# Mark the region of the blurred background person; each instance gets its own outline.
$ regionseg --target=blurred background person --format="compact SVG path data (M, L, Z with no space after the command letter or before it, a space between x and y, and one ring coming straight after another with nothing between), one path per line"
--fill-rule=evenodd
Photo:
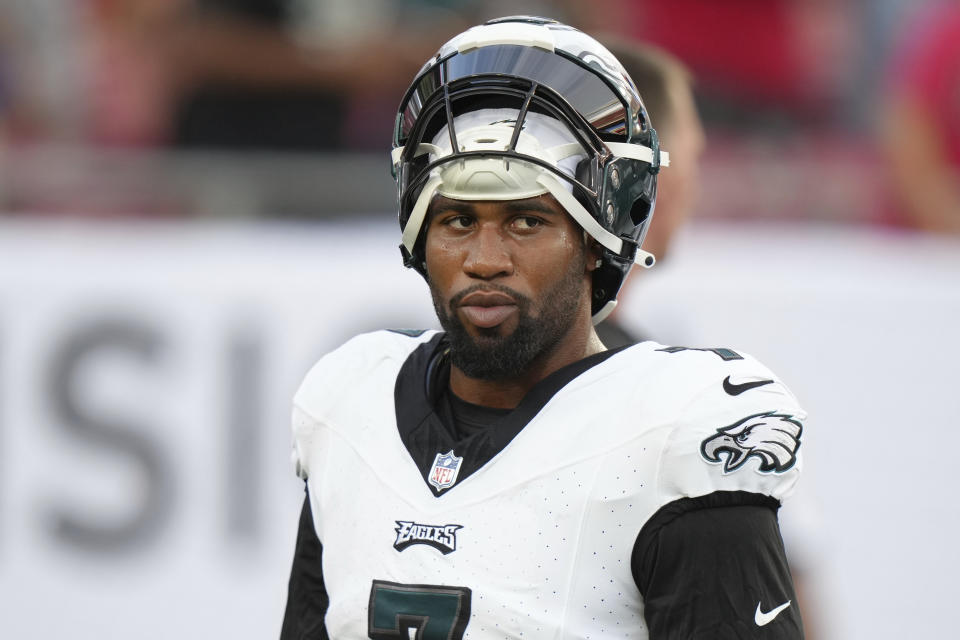
M880 129L886 163L896 198L906 224L928 231L960 234L960 3L950 1L938 3L922 12L916 19L906 21L906 27L900 34L900 44L891 65L887 86L886 102Z
M693 94L693 77L688 68L674 56L655 46L609 36L604 42L632 78L643 100L651 121L658 134L662 148L670 153L670 166L663 169L658 178L657 198L653 219L643 244L644 250L653 253L659 263L668 257L670 244L678 229L686 222L698 200L700 188L700 162L706 139ZM604 345L612 349L644 339L623 326L623 318L616 312L596 328ZM634 269L621 296L629 295L629 288L644 270ZM642 324L642 319L630 319L628 325Z
M511 3L469 0L196 0L196 10L181 57L193 70L192 88L183 95L176 119L176 141L179 146L303 150L360 150L387 149L391 138L395 97L405 89L400 79L413 76L433 52L426 44L452 35L487 16L506 15L517 10ZM528 3L526 10L568 19L589 13L577 2L565 1Z
M79 39L81 6L63 5L62 0L37 0L37 3L7 2L0 3L0 51L4 88L2 143L7 147L29 138L75 136L80 107L76 101L76 72L80 66Z
M657 45L669 51L690 67L697 78L704 116L713 126L722 125L730 130L762 128L771 132L794 126L823 124L835 117L834 109L847 90L846 80L858 63L857 49L860 30L855 27L860 10L852 3L841 0L729 0L722 2L707 0L676 0L669 2L658 0L602 0L604 14L618 16L610 26L623 36Z
M673 55L658 47L641 43L629 43L622 41L610 41L611 51L623 64L639 89L664 149L670 152L670 165L658 179L658 195L655 213L656 224L652 224L644 242L644 248L661 260L668 257L671 240L688 219L700 199L700 162L706 147L706 139L693 91L694 79L689 69Z
M191 69L190 86L183 92L176 115L175 141L178 146L244 149L328 150L387 146L391 133L389 112L395 105L385 106L385 97L403 90L399 79L413 74L431 53L424 45L426 31L454 33L461 23L456 14L439 6L430 12L412 2L402 4L420 20L406 20L400 5L384 0L345 2L334 0L197 0L192 21L186 26L179 55Z
M7 125L8 143L25 145L43 143L152 147L167 142L178 78L170 40L185 17L190 0L39 0L30 3L16 2L0 5L3 26L0 37L7 45L5 53L9 63L11 110L13 115Z

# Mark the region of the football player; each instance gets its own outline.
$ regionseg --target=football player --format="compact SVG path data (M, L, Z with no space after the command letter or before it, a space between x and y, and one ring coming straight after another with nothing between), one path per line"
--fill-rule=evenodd
M669 164L633 83L613 56L591 37L550 19L515 17L490 21L454 37L425 65L400 103L393 150L404 261L426 278L443 331L383 331L359 336L321 359L308 374L294 400L294 463L307 486L281 638L650 638L655 639L802 638L802 628L777 523L777 509L798 479L803 412L781 380L752 358L730 349L671 346L649 342L607 351L593 329L616 305L617 292L634 263L651 267L655 258L640 247L653 213L658 172Z

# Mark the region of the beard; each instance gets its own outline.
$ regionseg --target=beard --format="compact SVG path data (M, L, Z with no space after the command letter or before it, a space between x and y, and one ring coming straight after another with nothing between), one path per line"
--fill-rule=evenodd
M431 294L438 319L450 342L450 363L470 378L492 381L516 378L524 372L536 358L549 352L569 331L575 322L581 299L585 259L574 260L570 269L544 293L540 307L535 313L533 300L505 286L492 283L476 284L457 294L446 304L431 284ZM504 336L498 334L499 328L479 329L479 336L471 336L455 311L464 297L478 290L503 292L516 300L518 309L518 323L513 332Z

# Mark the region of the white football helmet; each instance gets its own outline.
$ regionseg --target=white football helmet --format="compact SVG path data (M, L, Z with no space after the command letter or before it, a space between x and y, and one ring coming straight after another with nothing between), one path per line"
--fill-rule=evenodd
M423 242L425 216L431 199L438 194L460 200L509 200L550 193L602 248L602 265L594 272L592 312L597 323L615 307L617 293L635 261L652 267L655 257L639 249L655 208L657 173L668 161L634 84L616 58L594 38L551 19L518 16L497 19L470 29L449 41L426 63L403 98L397 116L392 156L394 175L398 185L400 226L403 232L402 252L405 264L426 276Z

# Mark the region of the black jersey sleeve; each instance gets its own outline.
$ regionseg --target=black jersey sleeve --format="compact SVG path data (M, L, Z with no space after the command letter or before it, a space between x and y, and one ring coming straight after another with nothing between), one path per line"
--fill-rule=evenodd
M679 499L664 506L645 525L637 538L632 556L632 568L635 581L644 599L644 612L651 640L802 640L803 629L777 519L778 501L768 496L738 491L713 493L702 497Z
M280 640L327 640L328 636L324 621L329 602L322 571L322 545L318 538L314 527L310 504L309 495L306 494L301 512L293 562L289 583L287 602L280 636Z

